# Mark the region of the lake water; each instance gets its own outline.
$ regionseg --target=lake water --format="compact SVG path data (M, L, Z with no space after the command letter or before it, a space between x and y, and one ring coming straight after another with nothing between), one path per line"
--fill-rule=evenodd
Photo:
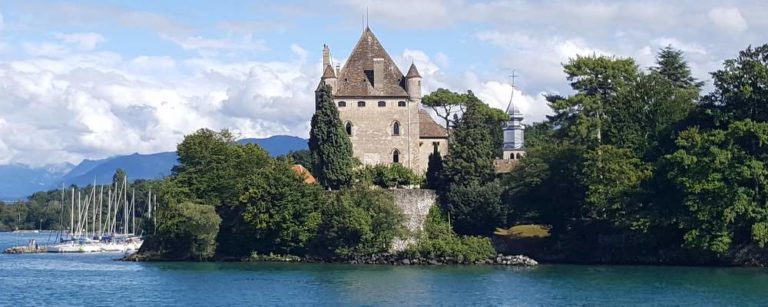
M420 267L341 265L218 263L138 263L114 261L120 254L27 254L23 255L0 255L0 306L41 305L46 306L209 306L284 305L423 305L602 306L764 306L768 305L768 269L748 268L724 268L544 265L533 268L479 267ZM48 234L24 234L0 233L0 248L26 243L31 237L45 243Z

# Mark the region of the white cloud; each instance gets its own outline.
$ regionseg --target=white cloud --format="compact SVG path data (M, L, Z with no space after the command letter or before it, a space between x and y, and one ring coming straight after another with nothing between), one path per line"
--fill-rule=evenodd
M698 44L694 43L685 43L675 38L665 37L660 37L650 42L656 46L656 47L663 48L667 46L671 46L674 48L679 49L687 53L694 53L705 54L707 53L706 49L702 46Z
M215 129L229 128L243 137L264 137L276 134L307 136L308 123L313 111L313 91L320 74L317 63L308 63L306 51L294 44L294 60L282 62L223 62L208 58L197 58L179 62L170 58L143 56L126 59L114 54L102 52L40 52L30 55L29 59L0 63L0 164L15 163L38 166L65 161L76 164L84 158L100 158L113 155L137 152L147 153L172 150L184 135L204 127ZM35 45L46 46L51 43Z
M197 51L203 54L209 55L224 51L264 51L268 49L263 41L254 39L252 35L246 35L236 39L220 38L204 38L200 36L179 37L162 35L162 37L165 39L175 43L185 50Z
M97 33L73 33L67 34L59 33L55 33L54 36L59 39L67 43L74 44L79 48L83 50L93 50L96 46L98 44L105 41L105 38L101 35Z
M710 10L708 14L709 18L714 25L721 30L726 32L739 33L746 31L748 29L748 25L746 21L743 17L739 9L735 7L718 7Z

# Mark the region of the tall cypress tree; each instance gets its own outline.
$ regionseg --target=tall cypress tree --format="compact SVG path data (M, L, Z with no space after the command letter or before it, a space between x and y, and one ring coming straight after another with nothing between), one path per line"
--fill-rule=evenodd
M443 161L442 156L436 146L433 151L429 156L428 161L428 165L426 173L426 188L438 190L443 189L442 184Z
M309 145L312 155L313 165L312 169L313 173L324 187L331 189L337 189L348 186L352 179L352 173L353 163L351 142L344 129L332 97L330 85L322 85L316 93L316 100L315 113L312 118Z

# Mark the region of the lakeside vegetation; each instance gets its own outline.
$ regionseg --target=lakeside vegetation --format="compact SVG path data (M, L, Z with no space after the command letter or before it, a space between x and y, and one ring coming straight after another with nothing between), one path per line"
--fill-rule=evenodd
M401 166L362 166L352 157L351 144L343 129L328 88L320 88L310 136L310 150L272 159L259 146L236 144L229 132L203 129L188 136L178 146L179 164L167 179L152 182L161 200L156 223L146 221L149 235L140 253L148 259L183 260L233 259L266 259L275 254L331 260L346 260L386 252L394 238L412 236L416 243L403 253L415 257L450 257L471 262L495 254L489 238L496 231L504 237L537 233L535 249L525 245L510 249L544 261L606 263L730 264L768 265L768 103L768 45L745 49L712 74L713 90L704 94L701 81L694 79L681 51L670 48L660 50L655 66L642 70L633 59L602 56L579 56L563 64L567 80L575 93L569 96L551 95L546 97L555 114L526 128L527 155L510 174L494 174L493 160L500 156L502 125L507 115L483 103L472 92L456 93L442 88L424 97L423 103L437 111L450 127L449 155L431 154L426 176L418 176ZM403 218L386 189L421 185L438 191L439 205L430 212L423 233L409 234L401 227ZM57 191L31 197L29 202L0 207L0 227L12 228L21 211L23 228L34 229L41 216L45 228L55 228L59 217L48 208L56 205ZM295 163L303 164L317 178L319 184L304 184L304 178L289 168Z

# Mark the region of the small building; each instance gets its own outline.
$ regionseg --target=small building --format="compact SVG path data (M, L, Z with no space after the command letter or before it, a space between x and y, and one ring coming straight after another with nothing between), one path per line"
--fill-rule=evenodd
M316 178L305 168L302 165L298 164L293 164L291 168L295 173L304 179L304 183L308 184L312 184L316 183Z

